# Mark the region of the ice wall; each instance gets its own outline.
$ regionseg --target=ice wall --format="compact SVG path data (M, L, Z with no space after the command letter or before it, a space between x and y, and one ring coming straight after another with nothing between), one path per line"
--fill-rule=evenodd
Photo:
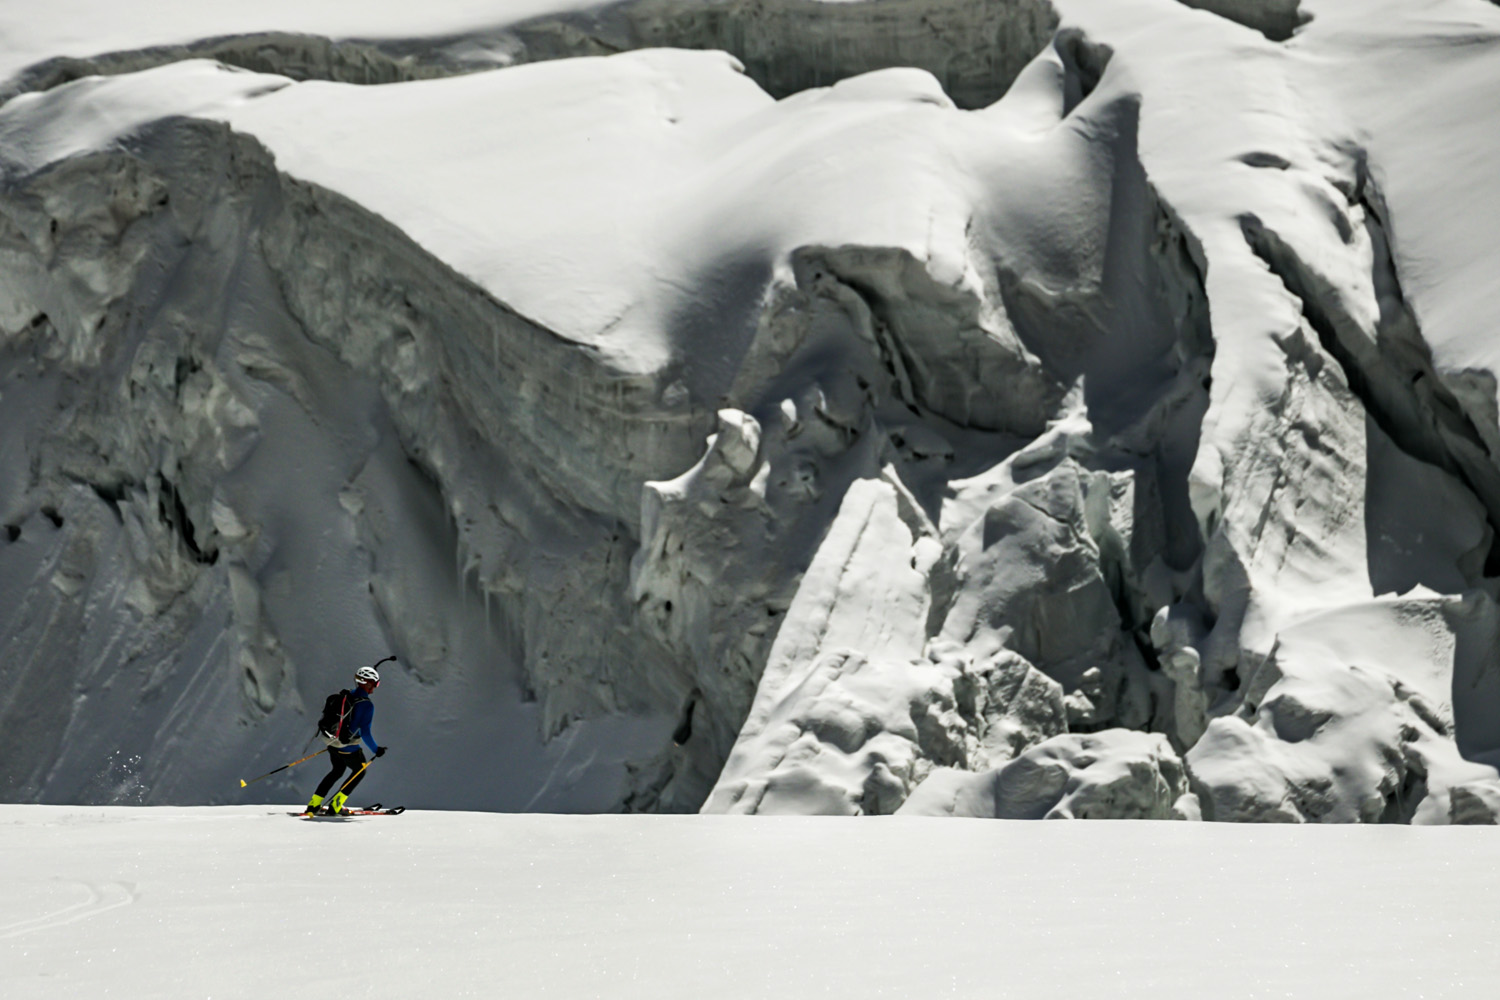
M601 384L596 399L566 377L570 349L557 346L552 372L495 353L554 340L443 272L404 272L419 255L391 226L278 175L264 149L220 125L179 120L142 130L128 148L89 156L42 176L7 200L6 427L7 619L6 778L10 795L59 799L138 795L146 801L225 800L234 777L301 748L322 691L346 682L350 667L392 648L404 664L403 708L383 712L379 734L414 751L404 784L430 801L605 808L619 798L623 764L579 787L548 791L548 774L568 753L528 754L560 723L535 709L536 695L512 662L552 652L545 635L568 636L569 608L545 582L547 560L585 565L562 580L624 595L625 550L609 518L546 494L546 480L515 471L539 464L546 431L484 441L495 406L525 405L537 424L554 416L542 394L563 410L613 405L628 388ZM613 750L575 748L609 771L608 759L671 719L651 723L649 679L612 694L599 674L569 697L636 714ZM466 502L521 522L477 555L461 513ZM114 754L139 762L120 792L98 773ZM442 772L441 760L456 754L486 762L491 776ZM573 423L623 435L600 453L623 454L631 434L598 415ZM557 539L531 566L518 533ZM465 489L443 481L464 460L484 467ZM455 393L432 391L459 372L482 380ZM434 342L426 320L467 334L457 342ZM519 379L505 386L486 385L480 371ZM546 705L564 719L574 705Z

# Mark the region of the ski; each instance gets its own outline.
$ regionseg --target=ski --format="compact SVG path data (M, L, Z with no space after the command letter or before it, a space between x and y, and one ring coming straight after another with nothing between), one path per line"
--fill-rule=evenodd
M312 813L301 811L289 813L289 815L305 819L337 819L342 817L357 816L399 815L407 810L405 806L387 807L377 803L368 807L360 808L349 807L336 814L323 811Z

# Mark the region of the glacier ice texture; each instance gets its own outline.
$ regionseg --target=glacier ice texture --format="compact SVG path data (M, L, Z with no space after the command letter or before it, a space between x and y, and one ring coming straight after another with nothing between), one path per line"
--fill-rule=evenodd
M401 663L380 693L381 793L417 805L506 809L1472 823L1500 817L1500 578L1496 304L1451 276L1493 255L1480 225L1500 204L1474 131L1433 109L1500 81L1500 12L1444 0L1426 20L1384 1L1378 30L1347 0L1286 3L637 0L600 7L530 4L524 17L422 31L380 7L343 25L227 19L191 37L102 25L99 49L7 64L0 142L0 798L52 802L231 802L239 778L297 757L322 695L388 651ZM307 783L295 771L254 790L269 801ZM1414 165L1405 150L1420 141L1455 154ZM1381 59L1393 78L1382 87L1350 82ZM1463 50L1462 70L1424 84L1446 53Z

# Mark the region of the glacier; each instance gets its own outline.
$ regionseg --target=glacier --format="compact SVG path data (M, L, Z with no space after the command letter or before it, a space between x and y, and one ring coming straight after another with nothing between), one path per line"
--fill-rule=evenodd
M185 3L150 21L115 6L70 0L46 18L4 13L13 44L0 65L0 801L209 805L298 799L296 770L242 793L236 780L299 756L322 698L359 664L396 653L375 728L394 748L366 786L388 800L461 809L1113 818L1303 822L1495 823L1500 816L1500 549L1495 152L1500 10L1483 0L1111 0L654 1L334 7L276 2L232 11Z

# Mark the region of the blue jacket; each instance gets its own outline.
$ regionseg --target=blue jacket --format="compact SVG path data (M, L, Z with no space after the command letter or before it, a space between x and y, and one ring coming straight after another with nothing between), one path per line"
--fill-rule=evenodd
M365 692L357 687L349 692L354 701L350 722L352 733L368 747L372 754L378 751L378 746L374 740L371 727L374 711L373 703ZM335 752L348 752L355 748L336 748Z

